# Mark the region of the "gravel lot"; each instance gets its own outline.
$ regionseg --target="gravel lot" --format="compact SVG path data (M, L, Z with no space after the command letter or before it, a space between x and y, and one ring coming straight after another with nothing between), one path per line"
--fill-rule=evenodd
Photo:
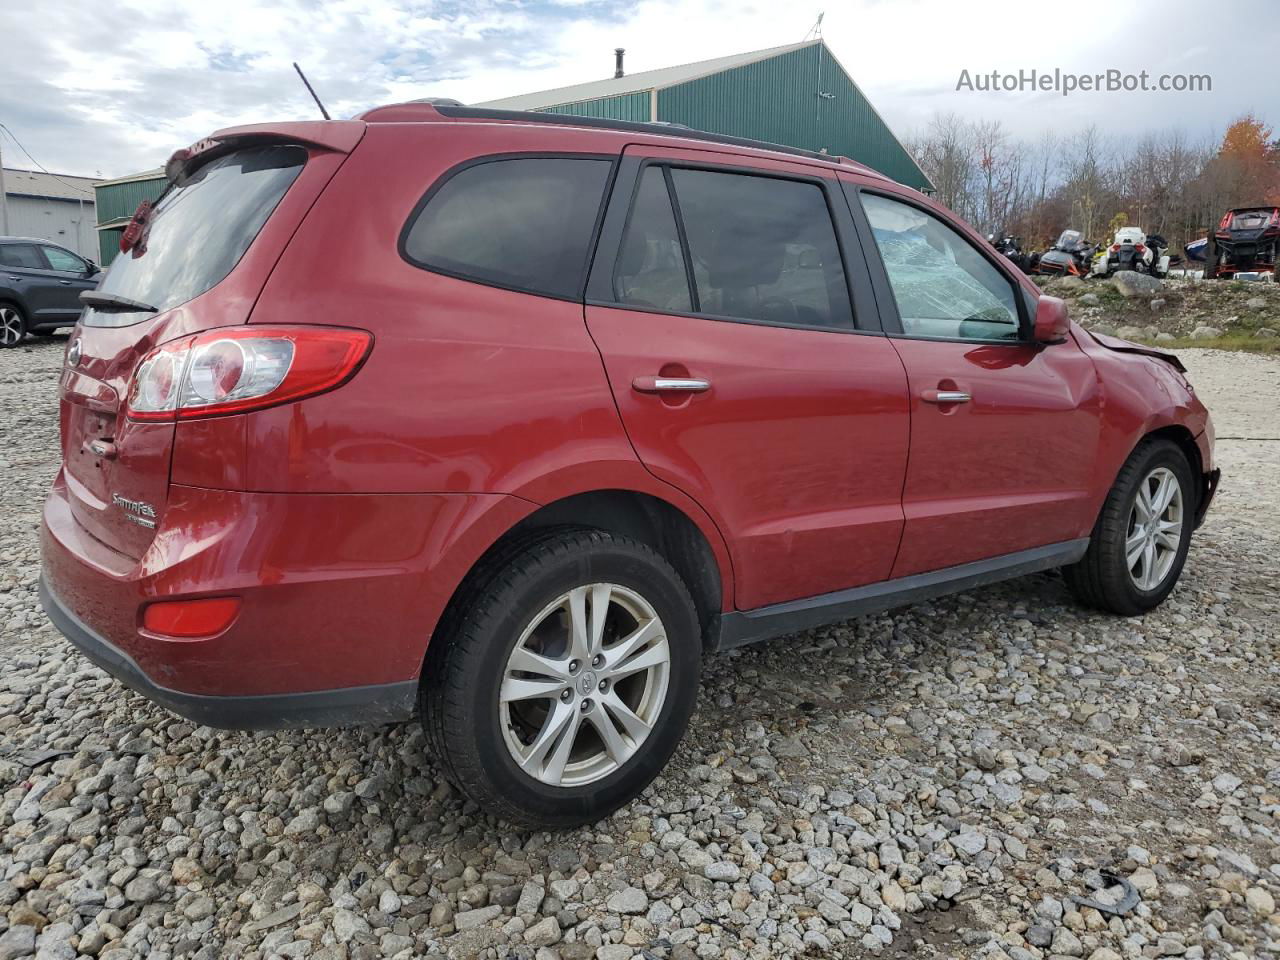
M1276 681L1280 531L1280 360L1195 350L1184 357L1216 418L1225 484L1171 601L1145 619L1114 619L1077 610L1057 576L1044 575L774 642L708 663L700 706L674 763L642 798L593 828L562 834L512 834L467 807L436 774L415 724L352 732L245 734L202 729L153 707L80 658L44 622L36 601L38 509L57 462L55 388L65 338L0 353L0 471L8 505L0 525L0 957L315 957L687 958L816 955L843 957L1252 957L1280 955L1280 694ZM1117 899L1100 870L1127 878L1142 900L1122 917L1111 917L1072 898Z

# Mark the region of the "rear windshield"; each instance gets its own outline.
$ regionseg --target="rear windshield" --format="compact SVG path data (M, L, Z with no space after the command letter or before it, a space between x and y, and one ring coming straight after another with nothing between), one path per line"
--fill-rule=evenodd
M1231 229L1249 229L1261 226L1272 217L1273 210L1272 208L1234 212Z
M116 257L99 286L100 291L124 296L164 311L186 302L215 286L234 268L301 170L308 154L302 146L280 145L241 149L213 160L195 172L187 182L163 195L141 245ZM83 322L90 326L121 326L139 322L151 314L87 310Z

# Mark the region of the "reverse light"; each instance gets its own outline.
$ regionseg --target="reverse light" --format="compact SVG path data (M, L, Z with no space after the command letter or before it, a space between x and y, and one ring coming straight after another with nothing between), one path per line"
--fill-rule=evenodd
M143 628L150 633L173 638L186 639L214 636L229 627L239 613L241 602L237 596L177 601L162 601L147 605L143 612Z
M325 327L263 327L223 328L165 344L150 352L137 367L128 397L127 412L132 420L161 421L218 416L246 412L313 396L341 385L357 371L369 352L373 339L366 331Z

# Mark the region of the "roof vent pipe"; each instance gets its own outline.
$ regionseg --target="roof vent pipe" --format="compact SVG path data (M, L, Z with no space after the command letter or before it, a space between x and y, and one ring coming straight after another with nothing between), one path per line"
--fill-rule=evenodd
M623 78L624 74L623 60L625 52L625 48L615 48L615 70L614 79Z

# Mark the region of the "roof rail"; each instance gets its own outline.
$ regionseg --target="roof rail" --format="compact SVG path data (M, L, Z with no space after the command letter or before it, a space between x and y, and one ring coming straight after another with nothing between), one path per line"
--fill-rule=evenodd
M491 120L527 123L580 126L697 140L782 153L835 164L850 163L846 158L795 147L747 138L711 133L668 122L640 122L588 117L537 111L506 110L480 107L455 106L444 102L436 102L430 106L442 116L460 120ZM395 119L405 119L401 113Z

